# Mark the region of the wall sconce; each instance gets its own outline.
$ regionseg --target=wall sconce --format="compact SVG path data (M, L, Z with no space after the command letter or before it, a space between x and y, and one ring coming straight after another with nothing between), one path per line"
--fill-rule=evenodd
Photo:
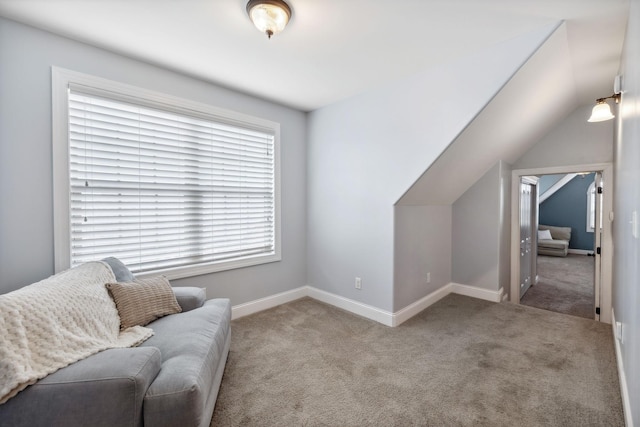
M246 7L247 13L257 29L266 34L269 39L275 34L277 34L283 30L291 17L291 8L282 0L250 0Z
M614 99L616 103L619 103L620 95L619 93L612 95L608 97L600 98L596 100L596 104L593 108L592 113L587 122L599 122L609 120L615 117L612 113L611 109L609 105L606 101L606 99Z
M602 98L598 98L596 101L596 105L593 108L592 113L587 122L597 122L606 121L614 118L615 117L612 113L611 109L609 105L606 101L608 99L614 99L616 104L618 104L620 100L621 86L621 76L617 75L614 81L614 94L610 96Z

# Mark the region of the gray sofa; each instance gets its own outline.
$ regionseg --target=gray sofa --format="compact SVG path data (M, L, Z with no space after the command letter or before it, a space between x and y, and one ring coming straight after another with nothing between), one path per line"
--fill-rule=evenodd
M173 288L182 312L159 318L146 326L154 330L154 335L137 347L105 350L79 361L43 378L0 406L0 426L89 426L93 427L138 426L156 427L165 426L209 426L212 416L229 349L231 336L230 327L231 310L228 298L205 301L204 290L197 288ZM117 281L126 281L128 270L118 271L112 265Z
M563 227L544 225L538 225L538 230L549 230L552 237L552 239L538 239L537 247L539 255L566 257L568 253L570 239L571 237L571 227Z

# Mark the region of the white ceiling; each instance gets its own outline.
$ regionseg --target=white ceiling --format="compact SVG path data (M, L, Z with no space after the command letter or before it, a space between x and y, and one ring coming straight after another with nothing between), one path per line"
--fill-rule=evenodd
M630 0L287 0L293 10L293 18L284 32L269 40L252 26L245 12L246 0L0 0L0 15L205 80L306 111L313 110L366 90L454 59L559 20L566 20L569 54L579 100L584 104L611 92L612 78L617 72Z

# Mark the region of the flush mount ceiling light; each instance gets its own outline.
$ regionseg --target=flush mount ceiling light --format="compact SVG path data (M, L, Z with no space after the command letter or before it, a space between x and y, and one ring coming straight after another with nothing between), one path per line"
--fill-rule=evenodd
M283 30L291 17L291 8L282 0L250 0L247 4L246 9L249 16L256 28L267 35L269 39Z

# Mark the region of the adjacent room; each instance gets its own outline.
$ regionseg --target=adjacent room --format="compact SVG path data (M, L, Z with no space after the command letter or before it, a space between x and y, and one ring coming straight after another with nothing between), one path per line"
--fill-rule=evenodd
M469 0L402 2L379 0L134 0L128 1L0 0L0 385L0 426L154 426L581 425L636 426L640 421L640 273L638 269L640 192L640 2L636 0Z
M595 172L584 172L580 173L543 175L533 178L532 182L536 185L537 205L535 228L537 250L532 254L535 267L532 283L524 292L520 302L530 306L590 319L594 319L597 306L595 289L600 289L600 277L595 275L601 272L600 258L595 256L598 250L595 235L601 235L602 221L602 201L603 185L601 176Z

